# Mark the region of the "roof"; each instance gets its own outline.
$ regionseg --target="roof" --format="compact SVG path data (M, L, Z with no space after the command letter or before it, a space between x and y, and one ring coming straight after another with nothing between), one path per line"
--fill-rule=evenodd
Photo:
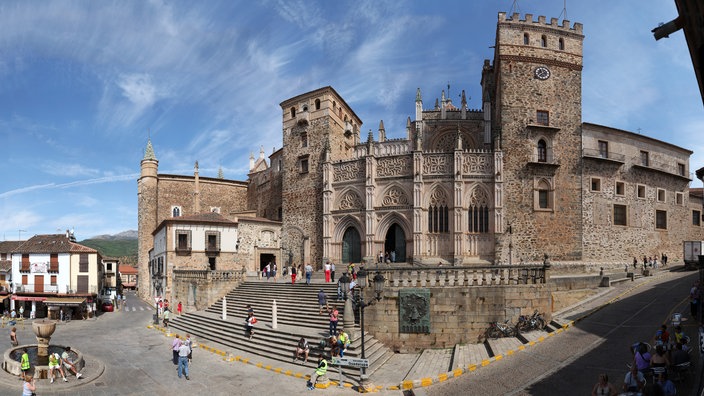
M22 244L24 241L4 241L0 242L0 253L10 253L15 250L18 246Z
M138 274L138 271L136 267L125 265L121 265L119 268L119 273L127 275Z
M217 225L236 226L237 222L231 220L215 212L204 212L202 213L185 216L172 217L164 220L156 227L152 234L156 235L157 232L168 224L200 224Z
M64 234L47 234L43 235L36 235L22 243L13 250L12 253L20 253L24 254L31 253L99 253L95 249L73 242Z

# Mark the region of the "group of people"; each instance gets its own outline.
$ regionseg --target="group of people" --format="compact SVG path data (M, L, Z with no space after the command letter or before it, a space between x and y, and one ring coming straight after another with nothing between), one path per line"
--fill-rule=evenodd
M284 266L282 274L284 278L290 275L291 283L294 284L300 280L301 275L305 275L305 281L308 286L311 282L313 272L313 268L309 263L304 266L300 264L296 265L295 263L290 266ZM334 278L334 264L332 267L332 275ZM274 273L270 276L276 277L276 272L274 269ZM273 268L276 268L276 264L273 264ZM266 272L266 266L264 270Z
M657 255L653 256L646 256L644 255L642 259L642 269L645 269L649 267L653 269L657 269L659 265ZM667 266L668 258L666 254L662 252L660 262L664 268ZM635 270L639 266L639 260L635 257L633 257L633 266Z
M377 259L379 264L385 263L387 264L396 262L396 252L392 250L393 251L388 251L384 253L383 251L380 251Z
M655 350L651 353L649 344L642 342L637 342L630 346L633 360L621 386L621 391L640 395L645 389L648 377L652 377L652 387L658 387L659 394L667 396L674 396L676 392L676 387L668 375L674 370L680 369L690 361L688 337L684 334L680 325L675 326L673 335L669 333L667 325L663 324L655 333ZM607 374L599 374L598 382L593 386L592 396L607 396L620 394L617 387L609 382Z
M331 359L338 357L344 357L344 354L351 343L349 335L341 328L325 340L321 342L321 348L330 347L329 354ZM328 361L324 353L319 353L315 370L307 384L308 389L312 389L320 377L326 374L328 366ZM298 359L302 359L305 364L307 362L310 351L310 346L307 340L302 336L296 346L293 359L294 363Z
M190 380L189 373L189 366L192 362L192 341L189 334L186 334L186 338L183 340L177 336L174 337L171 347L172 353L173 364L177 366L177 370L178 378L181 378L185 375L186 380Z
M54 352L48 355L48 366L50 383L54 383L57 370L64 382L68 382L67 374L73 373L78 380L83 376L78 368L74 359L71 355L71 349L68 345L61 354ZM27 348L23 348L20 360L21 375L21 379L24 380L23 387L23 394L33 394L36 390L36 382L34 377L31 373L31 365Z

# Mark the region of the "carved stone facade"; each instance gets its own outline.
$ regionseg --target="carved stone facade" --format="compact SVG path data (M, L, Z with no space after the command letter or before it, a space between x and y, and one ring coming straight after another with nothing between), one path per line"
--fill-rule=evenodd
M139 187L140 260L149 250L148 239L158 222L171 215L174 204L189 209L200 196L201 208L219 206L230 215L248 210L280 227L275 244L238 260L244 268L256 270L264 253L295 263L310 263L318 269L328 259L338 263L366 261L376 262L380 252L393 252L397 262L430 265L514 264L540 262L547 252L554 264L567 263L622 265L637 257L665 252L675 262L681 253L682 240L701 240L701 196L690 193L689 150L641 135L582 122L581 100L583 25L525 15L499 13L494 58L483 63L481 87L481 109L469 110L464 91L457 107L443 91L432 107L425 108L420 90L416 91L414 118L409 117L401 138L390 139L382 121L376 141L371 131L363 140L360 135L361 119L332 87L323 87L281 102L283 148L270 155L268 164L262 153L257 161L250 159L249 182L207 179L207 186L196 187L198 177L156 175L156 157L144 155ZM251 231L252 243L262 240Z

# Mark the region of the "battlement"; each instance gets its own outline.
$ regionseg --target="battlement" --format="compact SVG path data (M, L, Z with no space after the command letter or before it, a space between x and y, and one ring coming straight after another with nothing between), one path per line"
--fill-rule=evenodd
M537 21L534 20L532 14L525 14L525 19L520 19L520 13L514 13L508 17L505 12L498 12L498 23L511 23L537 26L542 25L548 27L570 31L579 34L583 34L583 25L580 23L574 23L573 27L570 27L570 21L565 19L563 20L561 26L558 22L558 18L551 18L550 23L546 23L546 16L539 16Z

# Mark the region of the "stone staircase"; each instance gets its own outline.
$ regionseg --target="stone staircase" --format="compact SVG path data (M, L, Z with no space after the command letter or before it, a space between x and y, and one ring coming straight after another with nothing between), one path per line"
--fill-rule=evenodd
M326 312L320 315L317 299L318 290L323 289L328 296L328 303L337 307L340 313L338 328L351 326L343 321L344 301L336 301L337 285L315 278L309 286L304 281L293 285L289 282L259 280L255 278L249 279L225 295L227 319L222 321L223 300L221 299L205 310L174 317L170 324L171 331L188 332L204 343L213 342L242 351L246 354L258 355L286 363L292 363L296 345L301 336L308 340L311 349L308 362L305 366L312 369L316 366L317 353L323 353L329 360L329 348L320 349L319 342L328 336L329 322ZM393 355L392 351L365 331L365 354L370 364L366 374L371 375ZM253 308L257 322L252 340L245 336L244 327L248 304ZM361 334L357 325L354 332L355 337L344 357L361 358ZM349 377L356 377L359 373L359 369L343 367L342 373ZM275 299L277 308L277 328L273 329L273 305Z

